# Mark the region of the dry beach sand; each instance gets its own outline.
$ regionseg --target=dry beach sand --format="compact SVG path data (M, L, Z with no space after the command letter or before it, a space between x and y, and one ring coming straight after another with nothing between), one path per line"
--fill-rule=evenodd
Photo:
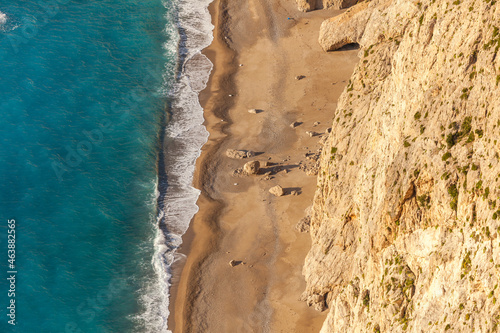
M266 0L248 0L243 2L216 0L210 7L215 27L215 41L203 52L215 63L208 88L200 95L210 136L197 163L195 186L203 191L198 203L200 210L193 220L182 250L187 256L174 281L169 327L176 332L318 332L326 315L310 308L299 298L305 287L301 269L311 241L309 234L296 232L295 227L312 201L316 187L316 177L298 169L298 163L307 161L305 154L317 152L320 147L319 140L331 124L339 95L345 87L357 61L358 50L348 48L334 53L324 53L317 42L319 27L324 19L337 15L341 11L323 10L306 13L298 12L294 1ZM256 175L235 177L232 172L252 160L274 163ZM231 159L226 156L226 149L243 149L261 153L247 159ZM285 190L285 196L275 197L268 190L279 183ZM314 131L321 135L310 137L305 131ZM232 268L228 263L232 260L242 262ZM295 128L289 127L293 121L302 122ZM248 109L261 109L257 114L249 113ZM266 177L267 170L273 172Z

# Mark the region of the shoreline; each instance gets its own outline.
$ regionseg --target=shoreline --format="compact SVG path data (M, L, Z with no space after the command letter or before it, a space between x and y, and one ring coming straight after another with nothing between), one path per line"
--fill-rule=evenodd
M183 243L178 252L187 257L171 266L174 280L170 289L170 299L168 325L168 329L174 332L183 331L182 319L177 313L186 306L186 290L190 281L190 273L203 259L199 252L190 256L197 248L210 249L209 243L217 241L217 224L215 223L208 229L204 224L203 220L217 221L219 215L224 206L223 202L212 198L203 186L207 180L207 172L206 168L211 153L215 152L222 143L223 137L227 136L224 129L231 125L230 121L221 124L218 118L227 118L227 111L222 110L216 114L213 108L207 110L207 104L219 105L224 104L216 100L223 99L222 95L218 98L218 93L211 90L215 85L219 86L221 81L231 81L230 77L236 72L237 66L235 60L236 54L220 41L219 6L223 0L213 0L208 7L214 27L212 43L200 52L212 62L213 67L205 88L199 94L200 104L204 110L205 126L210 135L207 141L201 149L201 155L196 161L195 171L193 177L193 187L202 190L196 204L199 210L193 218L187 231L183 236ZM193 245L193 240L202 232L207 232L201 239L201 244ZM233 58L231 69L222 66L228 58ZM225 59L221 61L215 60L220 56ZM206 252L205 257L210 254ZM225 91L228 89L221 88Z
M310 236L293 230L295 225L304 215L304 209L312 203L317 178L298 170L298 165L304 154L318 148L319 137L304 137L305 127L312 127L313 120L320 119L322 134L334 113L333 107L328 115L320 111L328 104L335 104L330 97L332 89L336 101L351 74L357 59L355 50L344 51L344 62L352 66L340 74L333 87L316 89L317 81L307 79L303 82L326 99L318 109L315 96L307 96L306 90L294 76L307 72L306 78L324 72L314 64L315 58L329 59L316 42L320 22L342 11L321 11L301 13L291 4L277 0L264 4L254 0L239 9L225 0L215 0L209 7L214 27L214 38L212 44L201 52L212 61L213 67L207 86L199 95L205 118L205 125L210 135L196 163L194 186L202 191L197 203L199 209L183 239L183 244L179 252L188 257L172 267L174 274L170 295L168 328L174 332L190 332L203 327L205 331L289 331L318 332L327 314L314 311L299 299L305 285L301 272L305 256L310 248ZM263 180L262 175L247 177L232 177L230 172L250 159L262 161L267 160L286 172L275 172L274 168L268 168L272 174L269 180ZM255 150L263 153L254 158L245 160L231 160L223 154L227 148ZM315 55L305 69L301 64L304 54L294 55L293 48L299 38ZM288 192L297 191L298 196L273 197L266 191L278 181ZM296 120L304 124L297 133L287 125ZM248 114L248 108L259 108L265 111L258 114ZM240 267L229 267L229 259L241 261ZM308 105L315 110L307 114L300 111ZM266 82L262 88L244 82ZM259 62L266 60L268 68L261 68ZM293 107L288 110L287 97ZM245 10L250 10L254 15L246 15ZM291 62L294 73L287 69ZM283 20L291 15L295 20ZM257 22L256 28L246 29ZM218 283L224 287L214 287Z

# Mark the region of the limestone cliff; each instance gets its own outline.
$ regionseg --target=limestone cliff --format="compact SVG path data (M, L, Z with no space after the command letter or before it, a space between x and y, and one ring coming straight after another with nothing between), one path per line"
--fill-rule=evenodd
M500 215L500 95L500 5L493 0L420 1L400 0L377 0L356 5L340 16L323 22L319 40L325 50L333 50L348 43L359 43L360 61L338 104L333 120L333 129L323 149L310 229L313 244L303 270L307 283L304 299L311 305L329 312L321 332L495 332L500 319Z

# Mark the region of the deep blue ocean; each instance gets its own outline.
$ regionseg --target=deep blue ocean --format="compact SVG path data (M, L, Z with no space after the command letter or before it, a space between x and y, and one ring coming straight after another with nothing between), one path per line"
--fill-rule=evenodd
M195 3L154 0L44 0L40 1L10 0L0 2L0 332L167 332L169 267L179 257L175 252L192 216L197 210L195 202L199 192L191 187L193 167L201 146L206 140L202 111L196 95L204 86L212 65L198 52L211 41L211 27L205 2ZM8 232L15 228L15 261L8 262ZM6 307L15 300L15 325L10 324L12 310ZM15 295L9 295L12 280L6 278L15 275Z

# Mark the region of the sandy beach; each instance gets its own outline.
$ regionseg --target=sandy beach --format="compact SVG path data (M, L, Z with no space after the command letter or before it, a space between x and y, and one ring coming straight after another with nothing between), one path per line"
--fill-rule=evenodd
M311 242L309 234L296 231L295 227L312 201L316 187L316 177L299 169L299 164L307 162L306 154L314 154L321 148L319 142L331 124L338 97L347 84L357 61L358 50L349 48L331 53L324 53L317 42L319 27L323 20L342 12L331 10L321 10L308 13L299 13L294 2L277 0L249 0L242 3L217 0L210 7L215 27L213 44L203 52L215 63L208 87L200 96L210 137L197 164L194 186L202 190L198 203L200 210L193 220L181 252L187 255L187 259L177 267L177 276L173 283L169 328L177 332L319 332L326 315L309 308L300 298L305 286L301 270ZM233 175L234 170L253 160L261 161L260 174L247 176ZM253 158L233 159L226 156L226 149L250 150L257 153ZM268 192L275 184L283 187L286 194L278 198ZM248 113L249 108L261 110L258 114ZM238 264L233 267L228 263L233 259ZM300 123L294 129L289 125L294 122ZM318 133L311 137L306 131Z

